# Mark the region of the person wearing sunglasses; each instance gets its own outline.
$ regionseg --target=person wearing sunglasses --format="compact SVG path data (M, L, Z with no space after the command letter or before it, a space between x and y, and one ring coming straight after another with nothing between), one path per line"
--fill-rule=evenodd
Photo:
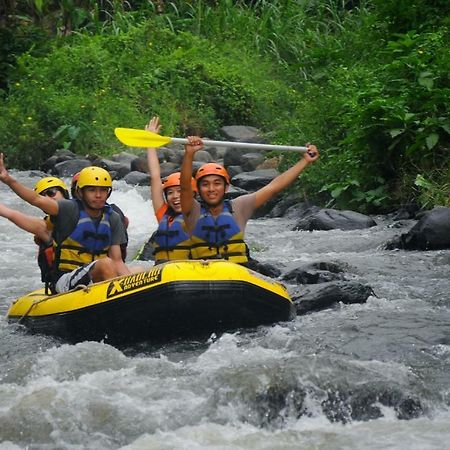
M13 223L20 228L32 234L40 241L46 241L51 240L51 229L53 226L49 220L48 216L43 219L25 214L19 211L9 208L2 204L0 204L0 215ZM68 190L65 184L61 179L54 177L47 177L38 181L33 189L40 195L47 196L55 200L68 199L69 197Z
M131 274L130 270L124 263L121 256L120 245L125 242L125 230L118 214L107 204L107 200L111 193L112 187L112 180L110 175L106 170L99 167L91 166L84 168L80 173L77 183L77 199L64 199L56 201L46 195L41 195L21 184L10 175L5 167L3 154L0 152L0 180L11 188L17 195L30 204L39 208L49 215L54 226L52 232L53 246L55 255L50 286L51 292L58 293L66 292L80 285L86 285L124 275Z
M28 232L34 235L34 241L39 247L37 260L41 271L41 278L43 282L47 284L54 257L53 249L52 234L53 224L49 216L42 218L28 215L0 204L0 215L16 225L23 230ZM48 197L56 201L69 198L68 188L63 181L56 177L45 177L38 181L33 189L39 195Z

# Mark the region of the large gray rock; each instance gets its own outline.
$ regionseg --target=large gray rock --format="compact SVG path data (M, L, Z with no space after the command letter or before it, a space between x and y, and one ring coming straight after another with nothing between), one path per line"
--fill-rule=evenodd
M246 265L249 269L253 270L263 275L273 278L277 278L281 273L280 269L274 265L269 263L264 263L252 258L251 257Z
M132 185L147 186L150 184L150 177L148 174L140 172L141 171L132 171L125 176L124 179L127 183Z
M160 168L161 178L164 178L171 174L175 172L179 172L180 168L178 164L171 162L164 162L160 164Z
M423 250L431 250L446 249L450 248L450 208L439 206L424 214L421 218L408 232L396 237L386 244L385 248L388 249Z
M265 186L272 181L275 177L279 175L278 171L274 169L267 169L265 170L258 170L251 172L245 172L234 176L232 180L232 184L248 191L253 192Z
M314 262L312 263L304 264L291 270L283 275L283 279L289 281L294 281L300 284L316 284L328 282L336 280L343 280L344 276L343 273L347 266L344 267L343 264L327 262Z
M250 172L256 170L259 165L264 161L264 157L262 154L258 153L247 153L242 156L241 161L241 165L244 171Z
M314 205L310 205L307 201L302 203L298 203L291 206L286 210L283 216L288 219L301 219L314 213L320 210L321 208Z
M276 206L271 213L269 217L283 217L287 210L291 207L295 205L300 205L300 210L306 210L310 205L304 201L304 197L301 193L295 192L283 197L282 199ZM297 216L298 219L301 216Z
M228 175L229 173L230 178L233 178L234 176L244 172L244 171L241 166L228 166L227 169Z
M119 163L127 164L130 169L131 163L136 157L136 155L126 152L122 152L111 156L111 159L116 162L121 162Z
M202 150L200 150L196 152L194 156L194 160L197 161L204 163L206 163L213 162L214 160L210 153L208 151Z
M92 162L86 159L68 159L70 160L63 161L56 164L55 165L52 172L54 174L61 177L70 177L79 172L84 168L93 165Z
M144 173L148 173L148 165L146 156L140 156L131 161L130 166L130 171L132 172L136 171Z
M266 217L270 214L273 209L280 200L282 194L278 194L267 201L253 212L252 218L257 219L257 218Z
M57 171L55 169L55 165L61 162L67 161L78 158L76 154L67 149L59 149L42 164L40 169L47 173L57 174Z
M298 315L304 314L311 311L324 309L332 306L340 302L345 304L362 303L366 302L370 295L373 295L373 290L370 286L351 281L338 281L314 285L308 285L308 287L302 290L301 294L297 296L293 296L293 300L295 304Z
M220 129L222 135L224 135L225 139L232 142L261 143L265 143L264 138L260 135L260 131L255 127L234 125L232 126L225 126ZM223 155L224 166L227 167L233 165L242 165L242 156L250 153L249 149L244 149L231 147L226 149ZM257 149L251 151L253 153L260 153Z
M107 159L97 159L92 164L104 168L110 172L114 171L117 175L117 179L120 179L126 176L130 171L130 163L124 163Z
M326 208L313 212L302 219L294 226L293 230L303 230L307 231L318 230L330 230L334 229L349 230L368 228L376 225L376 222L368 216L352 211L342 211Z
M229 199L233 199L238 197L242 195L248 194L248 191L245 190L234 186L232 185L230 185L226 193L226 198Z
M221 134L225 137L226 140L234 142L262 143L264 143L264 139L260 134L260 130L254 127L249 126L235 125L225 126L220 129Z
M216 160L223 158L226 151L226 147L220 146L209 146L205 145L204 149Z

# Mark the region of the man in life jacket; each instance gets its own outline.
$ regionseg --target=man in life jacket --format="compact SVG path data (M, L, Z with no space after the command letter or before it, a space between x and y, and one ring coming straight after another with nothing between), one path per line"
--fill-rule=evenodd
M77 185L78 199L54 201L48 197L39 195L33 190L22 185L9 175L4 165L3 154L0 154L0 180L6 184L18 195L30 204L39 208L49 215L54 225L53 234L55 257L52 288L59 293L68 291L80 284L86 285L92 283L131 273L122 260L120 246L125 240L124 228L119 216L105 203L112 190L112 181L108 172L102 168L91 166L81 170Z
M242 264L248 263L249 259L248 249L244 240L245 226L255 210L291 184L309 164L318 159L319 153L315 145L308 145L308 150L304 155L302 159L289 169L275 178L267 185L255 192L243 195L230 201L223 200L230 184L230 178L224 167L216 163L208 163L200 167L195 176L200 202L193 197L190 180L192 172L194 153L203 148L202 140L198 137L191 136L187 138L189 142L185 147L185 153L181 169L181 203L187 229L191 237L191 253L193 259L214 259L219 258Z
M148 170L151 178L150 191L154 212L158 222L158 227L150 239L153 250L155 265L169 260L182 260L191 259L190 250L190 238L185 228L184 221L181 209L180 195L181 191L180 182L180 172L172 173L162 183L159 161L156 148L148 148L147 152ZM159 117L155 116L150 120L144 129L158 134L160 130L161 126L159 122ZM195 196L196 186L194 180L192 178L192 186Z
M38 262L41 272L41 278L43 282L47 284L49 280L50 271L53 264L54 256L52 235L53 225L48 215L42 219L34 216L30 216L0 204L0 215L6 218L20 228L34 235L34 242L39 246L38 257ZM45 177L38 181L34 187L34 191L41 196L46 196L56 201L64 199L69 199L69 193L67 187L63 181L56 177Z
M120 207L115 204L109 204L114 211L118 213L123 224L125 229L126 242L120 245L122 258L125 263L127 254L127 248L129 239L128 236L127 229L129 225L129 220ZM77 198L77 184L80 173L79 172L72 176L71 185L71 194L72 198Z

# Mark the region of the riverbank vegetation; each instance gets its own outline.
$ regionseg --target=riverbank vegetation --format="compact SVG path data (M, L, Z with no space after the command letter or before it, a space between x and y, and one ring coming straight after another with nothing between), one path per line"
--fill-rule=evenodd
M4 2L0 23L0 103L2 151L6 153L10 167L35 168L58 148L67 148L79 154L109 155L124 150L112 133L115 126L142 128L151 115L160 114L166 135L179 136L195 133L217 139L221 125L252 125L261 129L270 143L301 145L309 141L322 148L322 161L306 174L296 188L302 189L307 197L329 205L369 212L387 212L402 203L417 202L423 207L449 203L450 169L450 101L450 6L446 0L271 0L185 0L171 1L11 0ZM284 157L282 167L291 164L296 156L291 154Z

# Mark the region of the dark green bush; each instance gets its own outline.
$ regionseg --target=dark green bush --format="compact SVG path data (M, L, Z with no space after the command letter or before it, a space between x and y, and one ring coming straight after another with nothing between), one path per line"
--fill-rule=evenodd
M0 39L0 43L7 52L16 52L0 61L5 88L0 110L0 131L4 137L2 148L16 167L33 167L61 146L79 153L109 154L122 148L113 135L114 126L142 128L151 115L160 114L166 135L198 134L216 138L221 125L242 124L260 127L270 142L282 144L316 143L322 151L321 162L303 174L296 188L329 204L372 212L387 210L397 203L417 198L423 204L430 204L438 198L435 187L445 190L449 182L449 129L450 67L448 20L449 5L442 0L414 0L410 2L389 0L292 2L287 0L225 1L109 2L102 11L97 3L88 0L82 4L42 2L42 11L37 15L30 1L18 3L33 25L40 24L47 34L57 26L61 35L42 44L42 37L36 37L36 48L19 35L32 36L18 26L11 37ZM299 155L285 154L280 169L286 168L298 159ZM64 10L76 20L61 34Z

